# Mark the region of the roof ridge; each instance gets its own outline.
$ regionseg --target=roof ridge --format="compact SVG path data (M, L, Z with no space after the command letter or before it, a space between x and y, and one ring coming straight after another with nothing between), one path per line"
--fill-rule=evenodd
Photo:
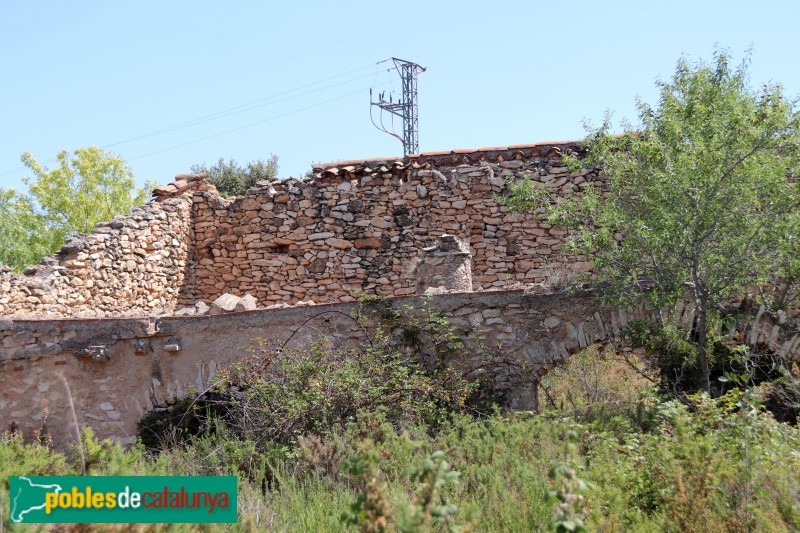
M583 148L583 141L544 141L540 142L496 147L486 147L471 149L455 149L444 151L435 151L412 154L402 157L380 157L335 161L323 163L317 163L312 165L313 170L319 172L334 168L363 166L361 167L376 166L380 163L389 164L396 162L426 161L433 158L442 158L454 156L465 156L529 150L535 150L540 151L544 148L559 149L572 147L578 149Z

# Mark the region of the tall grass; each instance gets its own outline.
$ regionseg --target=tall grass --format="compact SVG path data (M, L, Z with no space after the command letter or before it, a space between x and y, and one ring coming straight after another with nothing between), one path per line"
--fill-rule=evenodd
M410 418L390 419L391 410L377 409L318 434L306 433L292 446L253 442L222 423L158 453L139 444L125 450L115 443L98 441L88 429L82 434L80 448L70 455L48 449L46 442L24 443L18 434L5 434L0 440L0 468L9 475L76 475L84 465L88 475L239 475L239 524L227 526L163 525L80 525L59 527L58 531L354 531L360 528L340 521L359 496L377 486L349 473L344 464L370 442L386 505L399 525L409 523L422 481L410 476L434 452L443 451L452 471L460 472L458 482L440 486L444 501L456 508L451 521L481 532L547 531L555 519L554 506L544 500L545 494L560 487L547 473L556 462L590 485L581 504L589 531L800 531L800 428L776 422L762 406L758 390L735 390L715 400L703 395L690 396L683 402L659 396L648 376L624 357L588 352L577 356L543 380L550 399L542 415L500 413L478 419L460 413L438 422L435 428ZM578 449L565 456L564 429L578 435ZM2 523L9 531L36 531L40 529ZM0 499L8 502L8 477L2 481ZM419 531L446 531L432 522Z

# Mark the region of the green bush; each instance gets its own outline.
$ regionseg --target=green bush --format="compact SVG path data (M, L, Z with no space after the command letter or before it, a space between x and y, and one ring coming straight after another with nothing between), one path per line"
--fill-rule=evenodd
M344 459L369 453L380 476L373 488L378 490L394 525L411 528L421 507L432 510L424 522L433 530L447 527L434 521L434 506L456 506L453 524L470 524L474 531L546 531L554 521L553 506L543 497L552 490L575 494L577 479L592 485L577 513L589 531L796 531L800 526L800 429L774 420L751 392L734 390L717 399L702 395L687 397L687 403L649 398L653 421L646 429L633 423L612 425L604 415L596 420L582 413L578 420L553 410L541 416L496 414L478 419L468 415L452 415L434 432L424 425L395 426L380 410L374 416L343 425L338 433L328 436L303 436L294 447L264 448L222 427L153 456L137 446L129 450L85 435L83 449L87 470L96 475L115 473L162 475L238 474L240 524L233 530L334 531L344 528L339 518L367 489L372 477L352 477L344 471ZM81 471L78 455L67 457L39 444L24 444L20 437L8 435L0 445L0 467L13 475L77 474ZM445 452L451 471L459 471L458 483L438 484L438 497L425 498L417 491L442 476L433 457L433 468L424 460L440 450ZM574 430L578 441L565 457L564 427ZM553 464L566 464L567 477L547 478ZM183 531L191 529L174 525L170 530Z
M398 427L421 423L433 429L439 426L451 413L462 410L470 385L449 368L428 372L414 361L387 350L381 345L367 348L359 354L337 349L327 344L319 344L304 352L284 352L264 366L264 359L272 354L261 354L235 367L229 375L229 380L240 392L232 410L232 425L246 437L257 441L294 445L299 437L307 435L331 435L349 421L372 416L380 409L385 417Z
M150 450L168 449L172 447L187 443L191 438L213 432L217 426L217 422L225 419L230 409L230 396L221 391L213 390L198 396L186 398L174 404L168 409L160 409L149 412L138 421L137 432L140 441Z
M604 494L608 505L601 513L593 514L590 522L599 528L614 524L626 530L701 531L792 531L798 528L798 478L800 468L797 429L774 421L747 392L736 390L714 400L703 394L691 396L689 406L674 400L657 404L659 424L656 432L628 434L622 445L602 433L586 432L588 475Z
M586 350L552 371L543 379L546 407L543 414L511 413L473 407L475 389L468 373L451 366L451 354L464 354L459 338L432 309L396 307L377 300L377 324L364 309L355 319L370 331L369 347L356 354L324 341L304 351L265 351L243 361L216 396L196 399L151 419L149 428L173 429L155 450L137 444L128 450L85 431L77 453L67 456L52 451L44 443L24 444L20 436L7 434L0 444L0 467L13 474L88 474L181 475L239 475L239 523L232 530L333 531L344 528L377 531L504 531L586 530L591 531L794 531L800 530L800 428L776 421L767 410L772 383L748 389L746 376L730 375L729 390L715 399L703 394L675 397L658 393L658 380L633 353ZM680 349L679 338L663 345ZM169 526L168 530L185 531L192 527ZM491 364L498 362L485 354L477 354Z
M29 475L34 472L38 475L75 475L75 468L73 464L68 463L68 459L65 455L53 451L47 446L38 442L26 443L21 433L4 433L0 435L0 464L4 473L3 485L7 490L9 486L9 476Z
M561 416L568 415L581 422L590 424L597 429L623 434L635 430L648 431L656 424L654 406L657 401L658 374L654 372L635 355L615 352L610 346L603 349L594 346L583 350L549 372L543 379L541 385L543 393L541 397L543 413Z
M191 171L200 174L208 174L208 181L215 186L220 194L224 197L244 195L249 188L257 186L258 182L276 180L279 167L277 155L271 154L267 160L260 159L250 162L243 166L231 158L226 162L224 158L220 158L217 163L211 165L201 164L191 166Z
M476 354L466 353L461 339L447 319L426 300L418 307L397 307L385 298L365 297L351 318L366 336L359 349L335 344L325 337L301 350L275 349L262 342L256 342L250 355L224 372L224 383L216 390L180 402L165 412L151 413L140 422L139 435L150 449L168 448L196 435L207 434L223 426L252 442L261 450L276 446L296 447L300 438L336 435L348 422L372 418L378 413L397 428L421 425L434 432L451 417L461 412L484 417L491 413L494 405L503 401L504 391L495 387L498 375L510 369L521 379L535 380L535 375L523 366L479 350Z

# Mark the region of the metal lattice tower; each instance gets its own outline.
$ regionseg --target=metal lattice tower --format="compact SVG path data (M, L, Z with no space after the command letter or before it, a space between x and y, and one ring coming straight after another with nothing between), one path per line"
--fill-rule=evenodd
M391 58L394 63L394 67L400 76L402 84L402 96L400 101L394 102L391 93L387 102L385 92L380 92L377 103L372 101L372 91L370 91L371 105L386 111L402 119L403 123L403 136L398 135L393 129L388 129L384 126L382 112L379 125L373 120L373 125L380 130L393 136L402 142L404 149L404 155L419 153L418 128L418 103L417 78L419 74L427 70L415 63L395 58Z

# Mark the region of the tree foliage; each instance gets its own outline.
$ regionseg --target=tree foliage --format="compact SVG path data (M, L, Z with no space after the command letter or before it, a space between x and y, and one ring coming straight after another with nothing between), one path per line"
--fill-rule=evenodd
M26 178L31 193L48 223L65 236L75 233L88 233L97 223L111 218L145 202L148 198L149 191L135 188L134 176L128 163L117 155L97 147L76 149L72 158L65 149L57 155L58 167L52 170L43 167L27 152L22 155L21 160L34 174L34 179Z
M215 185L221 195L226 197L242 195L250 188L256 186L257 182L277 179L278 167L278 157L272 153L266 161L261 159L250 162L243 166L231 158L227 162L221 157L218 162L210 167L204 164L191 166L191 170L196 173L205 173L209 175L208 181Z
M551 222L577 230L573 244L584 252L592 252L596 279L607 299L623 304L645 302L659 308L688 295L694 300L697 316L693 334L699 349L698 363L705 389L710 389L707 348L710 319L730 297L742 297L765 282L791 284L798 275L798 211L800 204L797 176L800 170L800 118L794 102L785 96L780 85L766 85L756 92L748 86L747 61L733 69L728 54L718 50L712 63L679 61L672 79L658 82L661 97L655 108L639 100L639 124L620 136L612 135L609 116L599 128L590 130L587 140L588 160L570 159L570 165L601 165L607 178L602 191L590 188L580 197L560 202L549 210Z
M29 152L22 154L21 159L34 175L23 180L29 187L29 195L12 190L0 190L0 229L6 237L0 245L0 263L18 270L39 261L46 255L58 249L68 236L78 233L88 233L97 223L128 212L131 208L146 201L154 184L147 184L141 189L136 189L133 175L129 165L117 155L97 147L79 148L71 155L65 149L57 155L58 166L52 170L42 166Z
M44 218L36 215L31 199L13 189L9 190L0 189L0 233L3 237L0 241L0 266L5 266L19 270L28 265L36 263L58 246L59 238L56 232L46 224Z

